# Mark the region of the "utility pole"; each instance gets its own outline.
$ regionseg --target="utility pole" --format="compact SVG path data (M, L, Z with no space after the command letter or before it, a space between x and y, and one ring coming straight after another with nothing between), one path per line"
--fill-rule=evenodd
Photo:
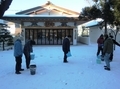
M104 16L105 28L105 34L109 33L107 31L107 27L108 17L108 13L110 10L109 0L105 0L104 9Z
M105 26L105 30L104 34L107 34L107 14L106 10L108 9L106 9L107 5L105 1L104 8L104 18Z

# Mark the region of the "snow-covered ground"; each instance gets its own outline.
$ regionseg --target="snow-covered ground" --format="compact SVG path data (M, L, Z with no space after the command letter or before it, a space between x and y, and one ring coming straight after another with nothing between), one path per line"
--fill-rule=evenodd
M30 70L26 69L25 64L25 59L23 55L22 59L23 58L22 66L25 70L19 75L15 74L15 59L13 55L13 50L5 51L0 51L0 89L120 89L120 47L117 47L116 45L116 49L114 53L114 58L112 63L111 61L111 71L104 70L104 67L103 67L105 63L103 61L101 64L97 64L96 62L96 58L97 44L92 44L88 46L89 45L84 45L80 44L82 45L72 46L71 45L71 50L72 56L68 58L69 63L63 63L63 54L61 46L35 46L34 48L35 58L34 62L35 62L37 66L36 73L35 75L31 75L30 72Z

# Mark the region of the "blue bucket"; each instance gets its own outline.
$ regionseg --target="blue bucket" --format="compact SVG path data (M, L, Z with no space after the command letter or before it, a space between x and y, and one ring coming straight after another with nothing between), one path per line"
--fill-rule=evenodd
M96 60L97 64L101 64L101 56L98 56Z
M34 60L35 56L35 54L33 53L30 54L31 60Z
M96 60L97 64L101 64L101 59L98 59Z

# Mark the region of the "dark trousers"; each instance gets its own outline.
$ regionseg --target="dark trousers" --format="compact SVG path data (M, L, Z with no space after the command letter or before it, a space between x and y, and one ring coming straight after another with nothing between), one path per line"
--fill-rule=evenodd
M15 57L16 63L15 69L17 73L18 72L19 72L21 68L22 58L23 57Z
M67 55L66 54L68 53L64 52L64 62L67 62Z
M30 65L30 55L23 54L25 55L26 63L26 68L28 69Z
M100 51L102 56L103 54L103 50L102 46L98 46L97 55L97 57L100 53Z

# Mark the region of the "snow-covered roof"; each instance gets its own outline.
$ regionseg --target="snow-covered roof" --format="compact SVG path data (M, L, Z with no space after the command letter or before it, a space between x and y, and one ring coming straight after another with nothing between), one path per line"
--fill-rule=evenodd
M65 16L61 15L5 15L2 17L78 17L78 15L69 15Z
M89 27L98 26L102 21L103 23L103 19L95 19L97 20L93 20L88 22L84 24L86 28L87 27Z

